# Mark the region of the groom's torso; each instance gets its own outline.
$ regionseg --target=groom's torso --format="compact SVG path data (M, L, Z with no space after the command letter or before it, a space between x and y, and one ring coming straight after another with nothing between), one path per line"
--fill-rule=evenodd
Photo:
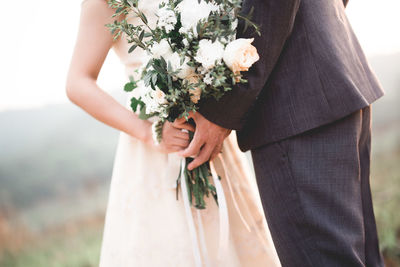
M301 0L300 5L291 34L286 42L278 61L262 92L258 97L251 115L244 128L238 132L238 141L242 150L247 150L303 132L334 121L368 105L383 95L383 91L371 69L346 17L344 5L342 0Z

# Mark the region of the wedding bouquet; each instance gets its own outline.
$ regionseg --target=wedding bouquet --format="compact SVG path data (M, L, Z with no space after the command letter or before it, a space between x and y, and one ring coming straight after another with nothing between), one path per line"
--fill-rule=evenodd
M154 135L157 142L161 142L163 122L168 121L172 122L178 118L184 117L188 120L189 112L197 112L199 101L209 98L219 99L237 83L243 83L247 82L240 73L248 70L259 58L256 48L251 45L253 39L236 39L236 30L239 19L243 19L245 23L244 31L251 25L259 35L258 26L251 21L251 12L245 16L239 14L242 0L161 0L156 13L157 21L155 25L151 25L139 7L139 0L109 0L108 5L116 10L113 16L121 18L107 25L116 39L124 32L130 45L129 53L139 47L147 52L148 60L139 71L139 79L135 80L131 75L130 80L124 87L125 91L139 90L139 96L131 98L131 106L134 112L139 112L140 119L147 119L154 116L158 117L158 122L153 124ZM209 180L211 175L209 162L191 171L185 167L192 159L187 157L186 164L180 167L185 169L177 179L177 197L180 179L186 179L187 188L190 204L199 209L205 209L204 197L211 194L218 204L216 188ZM137 16L141 22L135 25L128 23L127 16ZM192 201L193 196L196 201L193 205Z

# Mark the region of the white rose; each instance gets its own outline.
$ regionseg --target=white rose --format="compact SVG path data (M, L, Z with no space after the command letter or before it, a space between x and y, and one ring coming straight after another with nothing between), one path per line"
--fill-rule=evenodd
M255 47L251 44L255 38L247 39L241 38L233 41L226 46L223 56L223 59L227 66L236 74L242 71L247 71L255 62L259 60L259 56Z
M223 44L218 41L215 41L214 43L207 39L202 39L199 43L199 48L195 57L196 61L197 61L202 64L202 66L206 69L210 69L214 67L216 62L222 59L224 54L224 48Z
M160 27L164 27L167 33L168 33L174 29L177 22L177 19L174 12L166 7L165 7L158 9L157 13L158 19L157 26Z
M219 6L211 3L207 3L203 0L199 4L198 0L183 0L176 8L181 14L181 21L183 29L181 32L186 32L191 29L194 31L199 21L208 17L212 11L217 11L219 8Z
M151 52L154 58L159 59L161 56L165 58L166 57L170 56L172 54L172 50L169 44L166 39L163 39L159 42L161 43L154 43L151 49Z
M189 57L185 56L185 58L183 64L180 64L181 59L180 55L176 52L175 52L165 57L165 59L166 61L171 63L172 70L175 71L179 70L178 74L176 76L179 78L183 79L190 75L192 75L194 72L194 68L193 68L186 64L190 61Z

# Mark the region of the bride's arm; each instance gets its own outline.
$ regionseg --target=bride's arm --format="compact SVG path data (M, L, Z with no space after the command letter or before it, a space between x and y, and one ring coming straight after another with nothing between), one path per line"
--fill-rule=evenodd
M114 11L108 7L106 0L90 0L82 3L80 21L78 34L69 70L66 85L66 90L68 98L74 103L98 120L114 128L124 132L145 142L153 145L150 122L139 119L137 115L119 103L110 95L102 90L97 84L97 78L106 57L112 45L113 37L105 25L113 20L111 17ZM164 152L173 152L179 150L188 145L188 134L181 132L179 128L184 128L188 129L188 125L182 126L167 123L164 127L163 132L163 142L160 148Z

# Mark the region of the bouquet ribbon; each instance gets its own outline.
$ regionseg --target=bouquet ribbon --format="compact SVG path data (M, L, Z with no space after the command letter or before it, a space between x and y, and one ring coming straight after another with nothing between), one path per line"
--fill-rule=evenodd
M208 254L201 217L201 211L196 208L198 222L199 236L198 236L192 214L192 211L187 192L187 186L184 172L186 161L183 157L181 160L181 181L182 193L185 211L185 214L188 225L191 238L193 253L196 267L200 267L205 266L209 267L213 266L210 261ZM219 214L219 236L218 263L227 258L229 249L229 235L230 229L227 203L224 191L222 185L216 172L214 162L210 161L211 174L216 188L219 208L218 210ZM244 218L237 203L232 187L229 181L229 178L226 173L226 167L223 159L219 154L218 159L221 161L228 187L233 200L234 205L242 221L250 233L251 230L249 225ZM203 251L204 265L203 264L202 255L201 251Z

